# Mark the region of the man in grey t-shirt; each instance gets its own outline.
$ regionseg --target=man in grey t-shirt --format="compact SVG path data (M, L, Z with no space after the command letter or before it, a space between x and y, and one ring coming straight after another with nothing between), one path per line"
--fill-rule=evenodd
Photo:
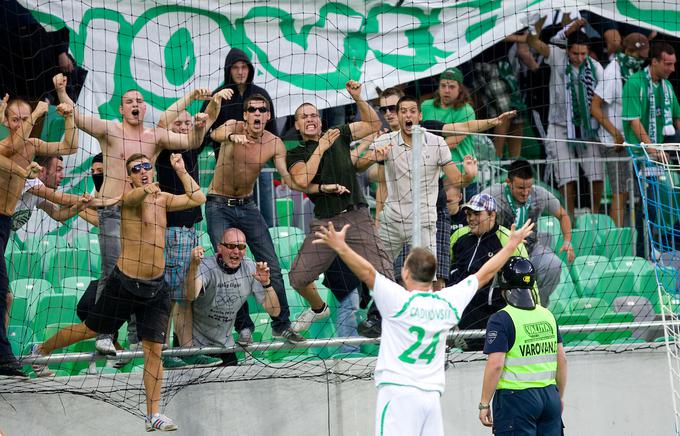
M559 252L566 252L568 262L573 262L575 255L571 242L571 222L568 214L554 195L542 187L533 185L533 170L528 161L520 159L512 163L508 170L508 178L505 183L497 184L491 186L481 193L491 195L497 202L497 222L501 225L508 228L514 223L519 227L528 219L537 222L545 209L559 220L564 242ZM535 268L541 303L544 307L548 306L550 296L558 284L561 274L562 262L549 247L544 246L533 234L527 238L526 244L530 259Z
M280 313L279 301L271 284L269 269L266 262L256 263L249 259L244 259L246 248L246 238L242 231L232 227L224 232L217 247L217 255L204 258L204 250L201 246L193 249L186 281L186 296L189 301L193 301L193 346L234 346L232 331L237 312L249 296L253 294L269 315L275 317Z

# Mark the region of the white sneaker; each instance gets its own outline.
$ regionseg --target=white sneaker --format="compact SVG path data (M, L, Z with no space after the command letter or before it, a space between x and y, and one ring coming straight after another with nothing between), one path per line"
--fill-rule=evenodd
M36 375L36 376L40 378L45 377L52 377L56 374L52 371L51 371L47 365L32 363L32 368ZM39 344L33 344L31 348L30 357L44 357L38 351Z
M173 420L164 415L165 414L157 413L146 417L146 431L151 432L156 430L165 431L174 431L178 429L178 427L173 421Z
M120 358L120 359L114 362L112 366L116 369L120 369L122 368L133 360L132 358ZM141 345L140 343L129 344L129 350L127 351L136 351L140 349Z
M292 324L291 327L292 330L298 333L308 330L312 323L329 317L330 315L330 308L326 303L322 312L318 313L315 312L310 308L302 312Z
M111 337L105 336L106 337L101 337L96 340L95 347L96 351L104 355L108 355L115 356L116 354L116 349L114 345Z
M240 345L243 346L247 346L253 343L252 332L250 329L246 328L240 331L236 342Z

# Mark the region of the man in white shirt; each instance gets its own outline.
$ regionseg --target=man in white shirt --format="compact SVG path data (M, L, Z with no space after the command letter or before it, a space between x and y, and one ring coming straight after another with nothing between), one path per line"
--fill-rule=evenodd
M373 298L382 315L382 335L375 376L378 393L375 428L375 434L383 436L438 436L444 434L440 403L439 399L444 390L445 380L444 372L446 337L449 330L456 325L463 310L480 286L489 282L510 257L515 249L531 232L535 225L528 220L519 230L513 225L508 244L494 256L476 273L454 286L432 293L432 284L436 268L436 259L429 250L419 247L413 248L405 261L401 274L405 288L380 275L369 262L354 251L345 243L345 236L349 225L345 225L340 231L336 231L332 223L316 232L315 244L324 244L333 249L354 273L361 280L373 291Z

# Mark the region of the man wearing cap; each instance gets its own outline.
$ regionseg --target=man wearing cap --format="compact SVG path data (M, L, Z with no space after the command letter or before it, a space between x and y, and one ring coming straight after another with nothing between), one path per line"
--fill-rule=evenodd
M497 224L496 219L497 204L495 199L490 195L482 193L474 196L463 206L467 219L468 225L457 230L451 237L451 271L448 286L458 283L470 275L476 273L486 262L503 248L509 242L510 230ZM471 329L483 329L491 315L505 306L499 292L493 292L490 282L478 291L463 311L458 327L462 330ZM482 351L484 339L465 339L464 348L471 351ZM524 244L519 244L513 253L514 256L529 258Z
M576 255L571 242L572 236L572 228L569 216L558 200L551 192L540 186L535 186L533 169L527 160L519 159L511 164L508 169L508 176L505 183L494 184L481 193L491 195L497 202L497 220L500 225L509 227L514 223L519 225L529 219L535 222L546 212L558 219L563 239L559 253L565 253L567 262L572 263ZM548 306L550 296L559 283L563 264L549 245L544 245L534 234L527 238L526 246L531 260L537 271L538 287L540 294L540 302L544 307Z
M623 227L624 209L629 189L626 182L631 178L630 163L619 159L628 157L628 152L623 146L616 146L612 144L624 144L622 115L623 105L622 101L624 85L631 75L642 69L643 64L649 53L649 45L647 37L640 33L631 33L623 39L623 52L616 53L614 58L604 70L603 78L596 87L592 102L591 113L600 125L599 134L602 143L607 145L604 152L605 158L615 158L616 160L607 160L607 172L610 178L610 185L612 192L612 204L610 210L610 215L618 227Z
M520 257L511 257L498 275L499 289L506 306L489 318L483 352L488 355L483 381L482 392L479 407L479 419L484 426L493 427L493 434L499 434L509 432L513 434L559 436L563 434L563 426L561 417L567 378L567 364L561 336L555 319L552 313L535 302L532 296L532 287L535 282L536 273L530 261ZM490 412L493 406L493 419Z

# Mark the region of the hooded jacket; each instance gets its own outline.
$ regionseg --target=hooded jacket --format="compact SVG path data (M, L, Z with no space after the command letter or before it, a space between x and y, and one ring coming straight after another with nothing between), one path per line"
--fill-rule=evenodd
M265 127L267 131L277 135L274 109L272 99L266 90L252 83L254 77L255 71L254 67L250 59L243 50L236 48L232 48L227 55L225 59L224 70L224 81L223 85L214 90L213 94L223 89L229 88L233 90L234 94L231 100L223 101L218 116L204 139L203 146L210 144L215 148L216 156L219 151L220 144L213 141L210 137L212 131L231 119L243 121L243 105L245 100L250 96L254 94L261 94L268 100L270 108L270 119ZM232 66L239 61L243 61L247 64L249 71L245 89L242 95L239 93L238 86L233 80L231 73ZM204 102L201 111L205 111L208 102Z

